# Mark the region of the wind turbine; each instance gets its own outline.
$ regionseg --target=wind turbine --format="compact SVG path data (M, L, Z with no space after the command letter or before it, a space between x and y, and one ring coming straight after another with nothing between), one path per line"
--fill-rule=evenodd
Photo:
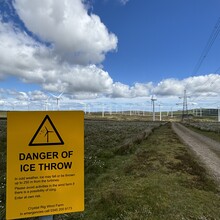
M57 108L59 111L59 106L60 108L59 104L59 100L60 100L62 95L63 95L64 92L61 93L57 96L53 94L50 93L50 95L54 97L57 101Z

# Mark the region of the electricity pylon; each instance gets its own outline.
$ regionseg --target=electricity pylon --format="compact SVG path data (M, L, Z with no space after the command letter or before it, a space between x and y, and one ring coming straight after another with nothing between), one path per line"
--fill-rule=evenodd
M182 119L182 122L186 116L187 120L188 118L188 110L187 101L187 97L186 90L184 90L183 103Z

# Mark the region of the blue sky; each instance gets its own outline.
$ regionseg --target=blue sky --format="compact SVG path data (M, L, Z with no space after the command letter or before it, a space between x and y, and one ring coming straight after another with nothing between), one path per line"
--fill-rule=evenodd
M220 38L217 33L216 39L206 54L198 70L193 71L212 33L219 18L220 0L88 0L84 1L78 0L72 1L46 0L42 2L37 0L18 0L12 1L0 0L0 64L0 108L32 108L35 104L29 104L31 102L41 104L50 102L49 108L54 109L56 101L50 94L58 95L63 92L60 108L73 108L87 104L94 106L99 104L112 105L116 103L126 108L132 104L143 108L143 103L149 104L152 94L158 98L158 102L166 106L175 106L186 89L191 98L190 102L197 107L220 106L219 96L220 90Z
M219 17L220 1L195 0L191 1L179 0L180 1L172 0L147 0L134 0L128 2L124 7L120 7L115 1L108 1L100 3L104 1L95 1L94 8L94 12L100 15L102 20L117 36L119 40L118 45L118 50L117 54L109 54L104 62L104 67L112 73L113 78L121 82L131 84L134 82L145 82L152 81L156 83L160 81L164 78L172 77L181 79L192 75L193 69ZM206 74L214 72L220 66L219 59L214 56L220 56L219 47L219 39L213 47L213 51L207 59L208 63L204 62L198 74ZM215 61L210 62L214 57Z

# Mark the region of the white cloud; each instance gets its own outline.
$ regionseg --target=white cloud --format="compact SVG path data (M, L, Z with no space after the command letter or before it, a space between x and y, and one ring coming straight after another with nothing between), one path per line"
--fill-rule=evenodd
M45 81L42 85L45 90L54 91L64 91L70 93L83 93L81 92L89 93L87 92L96 93L109 93L109 91L112 85L113 81L109 74L103 70L98 68L94 65L91 65L87 66L76 66L72 67L68 66L63 66L63 67L59 69L60 75L59 73L55 73L57 78L54 80L48 76L44 76L47 77Z
M150 82L145 84L143 83L135 83L134 86L131 87L131 93L133 97L143 97L150 96L152 91L151 91L153 87L153 86L152 82Z
M183 80L186 85L186 89L188 88L190 95L197 96L215 96L220 95L220 75L218 74L209 74L207 75L190 77Z
M42 39L51 43L54 48L54 51L62 61L64 60L74 64L82 64L99 63L103 61L107 52L117 48L117 38L114 34L109 32L98 16L94 14L89 15L85 6L81 0L73 0L75 1L67 0L44 0L43 2L38 0L15 0L14 5L20 17L28 29Z
M152 85L151 81L150 83L142 84L144 83L135 83L134 86L130 86L123 84L119 82L117 82L112 85L112 91L110 96L114 98L123 97L128 98L128 97L132 98L137 97L146 97L150 95L151 93Z
M120 97L129 97L130 95L130 89L128 85L123 84L119 82L117 82L113 84L112 88L111 97L115 98Z
M129 1L130 0L119 0L122 5L126 5Z
M50 51L44 46L36 42L25 33L21 32L20 30L16 29L9 23L4 23L0 22L0 71L2 75L13 75L26 80L31 79L36 82L41 82L44 80L40 70L44 69L46 70L52 68L54 63L53 59L50 56ZM38 74L34 73L38 70Z
M73 94L76 97L98 97L103 95L107 95L113 97L128 97L147 96L150 92L151 85L138 83L131 87L118 82L114 83L112 79L107 72L93 64L87 65L73 65L66 63L62 63L58 62L57 57L52 55L51 49L40 43L35 41L26 34L18 30L14 30L14 27L10 24L0 22L0 50L4 52L0 54L0 71L3 75L7 76L11 75L19 78L26 83L36 83L41 85L44 90L55 92L62 91Z
M150 98L152 94L156 94L158 98L182 96L185 88L190 96L215 96L220 95L220 74L212 74L201 76L190 77L181 80L177 79L165 79L154 86L152 82L142 83L136 83L132 85L127 85L120 82L114 82L109 73L96 64L104 59L105 55L108 51L116 49L117 45L117 37L113 34L111 34L97 16L93 14L89 15L86 8L80 0L68 1L59 1L45 0L43 5L41 1L33 1L22 0L14 2L19 15L29 30L43 39L51 43L50 47L30 36L22 30L16 28L14 24L0 21L0 80L9 76L14 76L21 79L24 83L32 83L39 84L44 91L57 92L65 91L64 98L67 102L72 99L98 99L105 97L114 99L119 98L126 101L132 98ZM47 93L40 91L32 91L25 93L18 92L10 91L0 91L1 97L3 97L3 93L10 98L13 102L17 100L26 101L30 96L32 100L47 100Z
M220 95L220 75L218 74L207 74L209 75L199 76L195 76L186 78L182 80L175 79L171 78L172 79L166 79L160 82L153 90L154 93L160 96L183 96L183 91L186 90L189 95L194 97L199 96L215 96Z
M162 81L158 83L158 84L153 90L156 95L163 96L178 96L183 93L184 89L184 84L180 81L176 79L166 79Z
M14 2L17 12L28 28L34 34L51 43L50 47L30 36L22 30L16 28L13 23L9 23L0 22L0 80L7 76L14 76L19 78L26 83L35 83L41 85L43 89L54 92L61 91L72 93L77 97L82 97L88 95L88 97L97 97L103 94L109 94L112 88L113 80L109 75L110 74L94 64L103 60L106 52L117 48L117 37L113 34L109 33L107 29L96 14L88 15L86 8L80 0L70 1L57 1L47 0L43 3L38 1L28 1L23 0Z
M17 30L15 32L11 24L7 24L0 22L0 52L0 71L2 75L12 75L17 77L28 83L39 83L45 90L54 91L77 92L89 92L104 93L109 92L113 81L107 72L99 68L95 65L72 65L65 63L60 64L57 60L57 57L51 55L51 49L39 43L37 43L27 35Z

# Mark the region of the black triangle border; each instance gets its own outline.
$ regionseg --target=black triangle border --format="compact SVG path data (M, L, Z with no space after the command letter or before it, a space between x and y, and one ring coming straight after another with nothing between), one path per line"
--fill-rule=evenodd
M38 146L53 145L64 145L64 142L56 128L53 123L49 116L50 115L46 115L42 122L29 143L29 146ZM50 143L33 143L35 139L42 127L46 120L48 120L49 121L57 136L59 138L60 142Z

